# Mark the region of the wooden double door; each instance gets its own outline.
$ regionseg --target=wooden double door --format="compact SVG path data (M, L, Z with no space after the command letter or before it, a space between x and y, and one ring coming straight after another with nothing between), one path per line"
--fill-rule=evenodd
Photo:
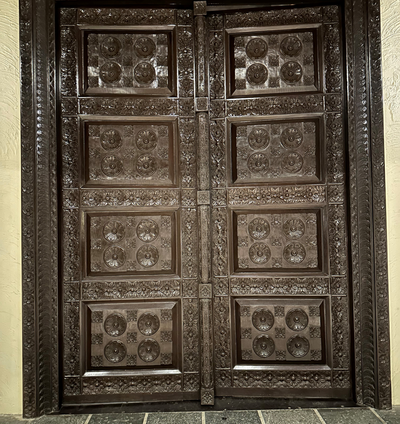
M349 277L347 240L344 69L340 6L214 11L207 10L206 2L194 2L193 9L85 8L61 8L59 13L58 76L60 126L59 137L61 171L60 234L63 339L62 344L63 404L133 401L137 402L200 399L202 404L212 405L216 396L326 398L348 399L352 398L351 335L349 328Z

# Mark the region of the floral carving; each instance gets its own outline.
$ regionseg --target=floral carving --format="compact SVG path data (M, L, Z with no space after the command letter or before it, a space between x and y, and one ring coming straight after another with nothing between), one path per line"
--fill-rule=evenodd
M248 226L248 230L250 235L253 239L260 240L267 238L270 232L270 226L268 222L268 221L263 218L256 218L252 220Z
M140 175L144 177L149 177L154 174L157 168L157 163L156 159L152 156L147 154L140 156L137 160L136 168Z
M302 144L303 140L303 134L297 128L291 127L290 128L286 128L282 133L280 138L283 145L285 147L289 149L297 148L298 147Z
M106 150L114 150L120 148L122 144L122 141L121 136L118 130L114 129L109 129L107 130L106 130L101 134L100 139L102 147Z
M156 72L153 66L149 63L145 62L140 62L134 69L134 77L136 81L140 84L146 85L150 84L155 80L156 76Z
M302 169L303 165L303 158L299 153L295 152L290 152L283 157L282 160L281 164L283 169L290 173L296 173L300 171Z
M283 227L283 231L286 237L292 239L296 240L301 238L304 235L305 231L305 226L304 222L300 219L289 219L284 222Z
M159 330L160 326L160 321L157 315L153 313L149 312L146 312L139 317L138 322L138 326L139 330L142 334L146 336L150 336L154 334Z
M269 163L268 159L266 155L262 153L253 153L248 159L247 164L250 171L254 173L262 173L266 172L269 168Z
M258 265L264 264L268 262L270 260L271 256L271 252L268 246L264 243L259 242L252 245L249 250L249 256L252 262Z
M268 47L266 42L263 39L259 38L252 38L247 44L246 49L246 53L248 57L254 60L261 59L265 57L268 51Z
M121 76L122 72L122 70L119 64L115 62L107 62L100 67L100 74L99 74L102 81L110 84L119 80Z
M136 142L138 149L148 151L153 150L157 145L157 136L155 132L150 130L140 130L137 134L136 138Z
M297 336L293 336L288 340L287 345L287 349L288 351L292 356L296 358L300 358L306 356L308 353L310 348L310 344L308 340L304 337L299 335L295 335Z
M127 326L127 322L124 316L118 313L111 313L106 319L104 323L104 328L107 334L113 337L117 337L120 336L125 333Z
M104 355L109 362L116 363L123 361L126 356L127 351L126 347L121 341L117 340L118 341L112 341L107 344L104 349Z
M270 310L263 308L259 308L255 310L252 316L252 321L253 325L256 329L260 331L265 332L271 329L274 323L274 317Z
M121 42L115 37L111 36L107 36L107 37L103 39L101 43L100 50L101 54L106 58L112 58L118 55L119 54L122 47Z
M286 323L289 328L294 331L301 331L305 329L307 327L308 323L308 317L306 313L303 309L295 308L297 309L291 309L286 315Z
M286 62L281 68L280 73L281 77L286 83L290 84L294 84L300 81L302 77L303 73L303 69L299 63L294 61L289 61L291 62Z
M246 72L246 78L249 84L254 85L261 85L265 83L267 81L268 77L268 71L265 65L264 65L260 63L256 63L249 66Z
M159 233L159 228L156 222L150 219L145 219L140 221L136 229L136 233L139 239L144 242L148 243L153 241L158 237Z
M283 251L283 256L286 261L291 264L299 264L304 261L304 260L306 256L306 251L304 247L301 243L295 242L287 244Z
M160 346L156 340L149 338L147 338L140 343L138 349L138 354L141 360L145 362L151 362L155 361L158 357L160 353Z
M104 253L104 261L107 266L111 268L118 268L122 266L125 262L126 260L126 255L125 250L121 248L116 246L112 246L112 247L107 248Z
M134 48L136 54L141 57L146 58L153 56L156 50L156 46L153 40L148 37L139 37L135 43Z
M275 350L275 344L272 338L267 335L259 335L254 339L253 344L253 349L256 354L257 355L262 358L267 358L272 355Z
M263 128L254 128L249 135L248 140L249 145L255 150L259 150L263 149L267 147L269 143L269 138L267 130Z
M102 171L106 176L110 177L114 177L118 175L122 172L123 168L123 164L121 160L116 156L114 155L108 155L103 158L101 162L101 167Z
M295 36L288 36L282 40L280 47L281 52L285 55L292 57L299 55L302 49L302 44L299 38Z
M124 238L125 234L125 228L120 221L112 220L105 225L103 229L103 234L105 239L110 242L114 243L118 242Z

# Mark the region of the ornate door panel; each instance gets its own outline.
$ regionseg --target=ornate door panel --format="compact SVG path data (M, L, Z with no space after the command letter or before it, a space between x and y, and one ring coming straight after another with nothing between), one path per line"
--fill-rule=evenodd
M338 6L208 14L210 56L210 115L212 206L212 275L214 294L215 386L217 395L351 398L352 387L350 364L349 305L349 282L345 188L344 80L341 18Z
M62 261L63 359L63 403L198 399L200 386L197 212L197 185L193 68L194 65L192 11L165 9L107 9L73 8L60 10L60 142L62 169L61 236Z

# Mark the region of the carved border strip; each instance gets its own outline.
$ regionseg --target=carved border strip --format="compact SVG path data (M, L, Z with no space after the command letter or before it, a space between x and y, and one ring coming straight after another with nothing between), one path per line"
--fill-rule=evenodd
M54 30L55 0L20 0L22 167L23 287L23 354L24 358L23 379L24 398L23 405L25 417L32 417L58 410L58 354L55 342L58 338L57 289L53 284L57 279L57 237L56 188L54 177L57 171L53 135L55 130L54 53L55 37ZM391 407L387 273L387 262L383 141L380 58L379 1L346 0L345 5L349 107L350 158L351 240L353 268L354 331L356 367L356 390L358 403L383 408ZM175 113L176 106L172 104L166 114ZM77 105L65 105L75 110ZM371 158L375 165L371 168ZM367 234L373 235L367 240Z

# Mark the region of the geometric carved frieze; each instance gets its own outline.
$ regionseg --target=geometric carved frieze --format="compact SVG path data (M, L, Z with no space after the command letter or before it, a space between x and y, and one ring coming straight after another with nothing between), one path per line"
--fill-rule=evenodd
M231 174L232 182L236 184L258 184L267 182L282 183L292 182L297 183L320 182L320 170L324 168L320 164L320 130L319 119L292 118L283 120L265 120L257 119L257 121L237 120L231 125L231 156L232 165Z
M96 370L105 368L158 367L166 366L176 368L178 363L176 342L177 338L172 336L177 330L177 302L148 302L146 303L112 304L88 304L88 324L90 324L90 333L87 338L90 351L90 361L87 365L88 369Z
M87 223L89 239L87 243L88 269L88 275L92 276L101 275L139 275L172 274L176 272L176 242L175 227L176 217L174 213L166 212L164 213L101 213L87 215Z
M165 121L142 121L111 122L103 120L102 122L85 122L85 184L92 186L128 186L174 185L176 181L176 125L171 120Z
M271 94L294 92L310 92L319 90L320 86L318 64L319 57L316 47L317 32L316 28L308 28L294 31L265 32L253 31L249 34L230 34L230 55L233 59L229 64L231 81L228 87L228 95L235 96Z
M175 49L174 32L170 30L132 32L134 31L101 31L83 32L85 65L84 72L84 94L99 95L122 94L170 96L174 94L176 85L176 80L173 63Z
M262 272L289 272L294 271L321 272L325 264L322 255L323 249L323 238L321 232L321 210L309 210L290 210L282 211L278 210L262 211L237 211L233 213L233 239L234 269L235 273Z
M252 299L235 299L236 324L238 328L237 334L240 339L236 340L237 352L237 364L250 364L264 362L285 363L305 362L322 364L326 362L325 347L325 331L323 318L325 311L325 301L320 298L291 298Z

